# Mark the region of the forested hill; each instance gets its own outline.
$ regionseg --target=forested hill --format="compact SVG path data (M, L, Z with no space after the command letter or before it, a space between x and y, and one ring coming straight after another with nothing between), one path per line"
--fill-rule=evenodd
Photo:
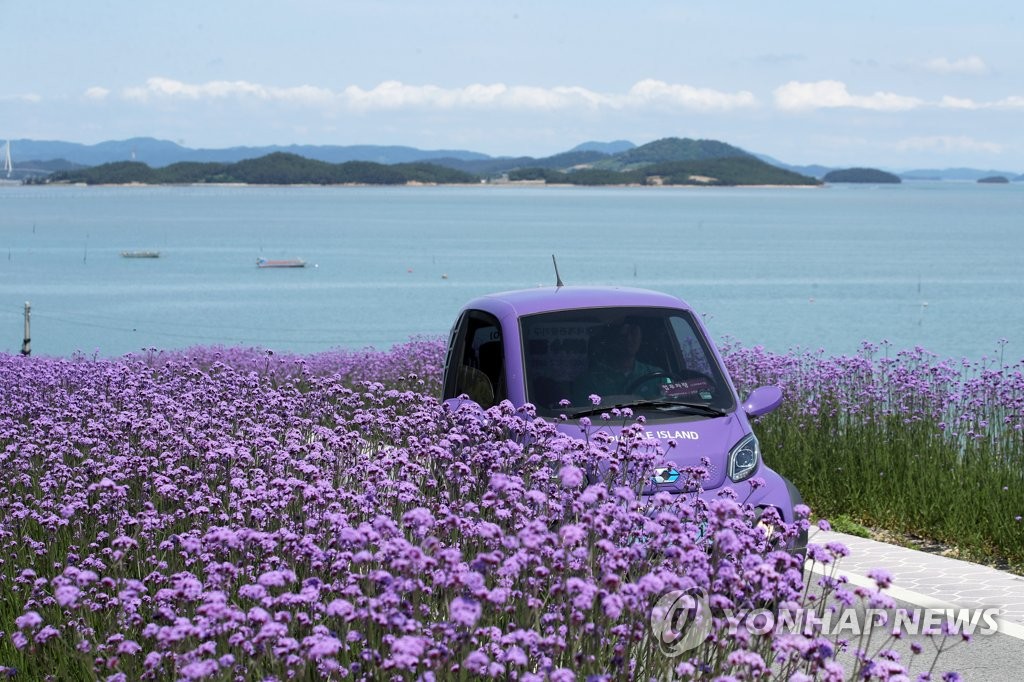
M683 161L700 161L729 158L752 159L756 157L741 149L725 143L713 140L698 140L686 138L664 138L626 151L614 156L614 163L620 167L630 167L644 164Z
M825 182L832 183L858 183L881 184L897 184L901 183L901 178L893 174L873 168L852 168L832 171L826 174L823 178Z
M549 184L595 185L653 185L734 186L768 185L783 186L813 186L821 184L818 180L769 165L755 158L722 158L654 163L629 170L616 170L597 168L581 169L569 172L540 168L521 169L509 173L509 179L515 181L542 180Z
M479 183L477 176L457 170L429 163L405 163L388 165L362 161L353 161L335 164L305 158L294 154L278 152L255 159L249 159L230 164L214 163L181 162L160 168L153 168L138 162L119 162L54 174L49 180L55 182L98 184L121 184L134 183L157 184L233 183L280 185L299 184L330 185L349 184L398 185L412 183Z
M55 173L44 182L100 184L178 184L189 183L306 184L326 185L347 184L392 185L415 183L438 184L525 181L580 185L819 185L818 180L768 164L741 149L718 141L667 138L612 154L591 150L576 150L538 159L527 157L488 159L444 158L415 163L383 164L365 161L350 161L336 164L281 152L232 163L181 162L157 168L136 162L119 162Z

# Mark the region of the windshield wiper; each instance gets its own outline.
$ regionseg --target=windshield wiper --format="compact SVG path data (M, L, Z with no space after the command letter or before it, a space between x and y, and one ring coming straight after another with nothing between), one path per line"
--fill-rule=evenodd
M592 408L584 408L568 414L569 418L576 418L604 413L616 408L620 409L627 408L655 408L670 411L686 409L716 417L726 416L727 412L707 404L701 403L663 400L645 399L622 403L611 406L596 406Z

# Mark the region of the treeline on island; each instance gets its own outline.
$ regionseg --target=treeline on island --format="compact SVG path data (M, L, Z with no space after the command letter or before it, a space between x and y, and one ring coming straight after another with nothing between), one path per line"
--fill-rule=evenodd
M119 184L186 184L231 183L278 185L304 184L329 185L477 184L483 182L543 182L549 184L587 185L690 185L713 186L750 185L818 185L821 181L767 163L738 148L716 141L666 138L615 155L591 151L576 151L538 159L530 157L477 160L441 158L409 163L382 164L368 161L325 162L282 151L232 163L208 162L181 162L157 168L135 161L118 162L57 172L39 181L49 183Z
M282 185L299 184L332 185L352 184L398 185L418 182L444 184L478 182L478 177L465 172L429 163L411 163L387 165L363 161L353 161L335 164L309 159L289 153L273 153L262 157L229 164L215 163L181 162L157 169L139 162L115 162L92 167L56 173L47 179L52 183L118 184L140 183L145 184L177 184L232 183Z
M871 168L851 168L832 171L826 174L823 178L825 182L832 183L855 183L878 184L900 184L902 181L900 177L894 174L880 170Z
M593 168L564 171L542 168L527 168L508 172L509 180L516 181L544 180L547 184L598 185L683 185L706 186L767 185L818 185L818 181L796 173L775 167L754 158L731 157L727 158L652 163L630 170L619 171L608 169Z

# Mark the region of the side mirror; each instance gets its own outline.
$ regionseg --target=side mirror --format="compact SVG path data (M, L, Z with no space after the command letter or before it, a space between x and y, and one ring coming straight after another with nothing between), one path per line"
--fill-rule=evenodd
M758 417L769 413L778 408L782 404L783 396L781 389L776 386L764 386L753 390L743 404L743 410L750 417Z

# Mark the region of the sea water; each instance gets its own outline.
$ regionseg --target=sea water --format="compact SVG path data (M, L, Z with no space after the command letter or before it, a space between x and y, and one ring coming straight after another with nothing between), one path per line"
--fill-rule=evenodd
M1024 358L1024 186L942 182L909 182L894 186L856 185L798 188L343 187L0 187L0 351L18 352L23 338L23 303L30 301L33 355L117 355L142 349L222 344L307 352L337 347L387 347L416 335L445 335L463 303L486 292L555 285L551 254L556 254L564 283L649 287L681 297L702 313L713 335L782 352L796 347L838 354L856 352L862 341L889 342L894 350L921 346L944 357L993 358L1003 348L1006 362ZM309 265L300 269L257 269L256 258L302 258ZM133 250L159 250L158 259L128 259L119 254Z

